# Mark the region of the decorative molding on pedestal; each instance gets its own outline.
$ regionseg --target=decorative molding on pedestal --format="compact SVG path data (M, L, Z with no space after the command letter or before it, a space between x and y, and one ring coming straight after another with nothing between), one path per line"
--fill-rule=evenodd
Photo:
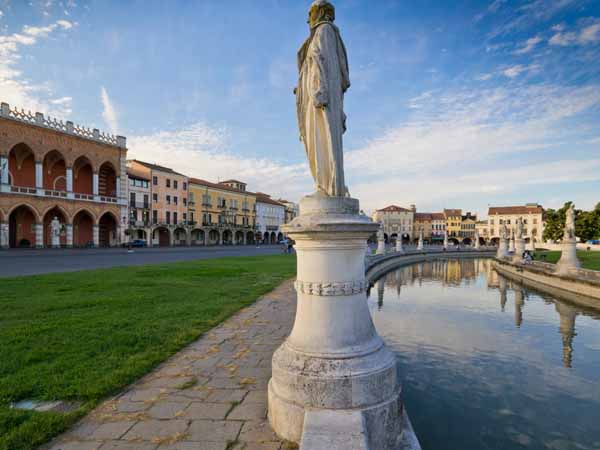
M359 281L341 282L332 283L322 282L312 282L296 281L295 284L296 291L299 293L318 296L333 296L354 295L366 291L367 287L367 282L363 280Z

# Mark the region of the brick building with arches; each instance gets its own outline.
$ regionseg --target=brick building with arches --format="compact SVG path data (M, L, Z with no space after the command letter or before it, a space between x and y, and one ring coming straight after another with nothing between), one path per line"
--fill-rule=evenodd
M51 242L51 222L55 216L61 224L60 235L61 247L103 247L116 246L123 242L127 213L126 138L105 134L96 129L91 129L45 117L40 113L33 114L13 109L3 102L0 106L0 247L49 247Z

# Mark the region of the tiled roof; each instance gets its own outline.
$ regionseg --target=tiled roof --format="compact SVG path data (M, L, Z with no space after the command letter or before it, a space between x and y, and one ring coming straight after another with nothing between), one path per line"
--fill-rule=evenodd
M431 213L432 219L433 220L445 220L445 216L444 213Z
M239 181L234 179L229 179L231 180L226 180L219 182L219 184L232 183L242 184L246 185L247 183Z
M257 195L248 191L243 191L239 189L222 184L224 182L217 183L210 182L206 180L195 178L189 178L189 184L199 185L232 192L243 194L247 194L253 196Z
M444 213L446 217L449 216L462 216L462 210L460 209L444 209Z
M377 212L410 212L411 210L394 205L390 205L382 209L377 210Z
M533 205L529 206L526 205L522 206L516 206L494 207L489 207L488 215L498 214L503 215L528 214L530 213L535 214L542 214L544 210L541 205Z
M415 213L414 218L415 221L420 221L418 222L425 221L431 221L432 219L432 213Z
M162 166L141 161L134 159L132 161L144 166L152 170L160 171L182 176L187 177L186 175L177 172L170 168Z
M150 181L151 179L150 175L147 174L142 171L132 167L128 167L127 170L127 174L129 177L144 180Z
M279 206L286 207L283 204L275 200L274 200L267 195L262 193L257 193L256 196L256 201L258 202L276 205Z

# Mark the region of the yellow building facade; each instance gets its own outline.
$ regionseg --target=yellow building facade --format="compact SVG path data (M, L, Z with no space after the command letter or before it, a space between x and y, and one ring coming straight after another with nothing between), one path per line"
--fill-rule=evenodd
M246 191L246 184L236 180L229 180L217 183L190 177L189 182L188 207L188 219L192 228L191 243L197 245L240 244L249 244L255 241L256 216L256 194Z

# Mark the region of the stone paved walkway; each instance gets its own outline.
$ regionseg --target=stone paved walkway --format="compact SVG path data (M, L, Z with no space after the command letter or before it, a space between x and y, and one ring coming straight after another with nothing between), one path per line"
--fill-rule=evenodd
M270 429L267 419L267 385L271 375L271 355L290 332L294 320L296 297L292 282L286 282L253 305L243 310L190 345L119 395L104 403L64 434L42 448L53 450L278 450L294 448L280 441Z

